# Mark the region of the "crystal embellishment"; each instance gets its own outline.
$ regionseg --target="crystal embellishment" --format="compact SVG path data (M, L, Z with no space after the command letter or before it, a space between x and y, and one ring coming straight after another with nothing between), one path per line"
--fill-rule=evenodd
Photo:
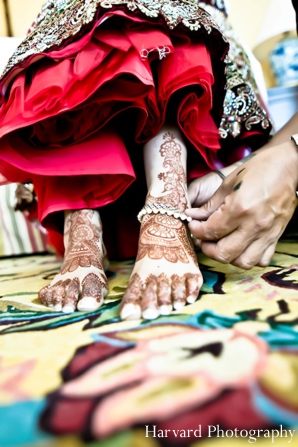
M142 14L150 18L157 18L161 15L170 29L174 29L177 25L181 24L193 31L195 31L201 28L210 34L215 28L220 33L219 28L208 12L201 8L196 0L81 0L48 0L32 25L27 36L22 42L12 56L2 74L1 78L9 72L16 64L20 64L30 56L48 51L52 48L57 48L68 39L73 39L83 27L91 23L96 17L97 13L102 15L110 9L120 7L125 7L130 11L134 12L138 10Z

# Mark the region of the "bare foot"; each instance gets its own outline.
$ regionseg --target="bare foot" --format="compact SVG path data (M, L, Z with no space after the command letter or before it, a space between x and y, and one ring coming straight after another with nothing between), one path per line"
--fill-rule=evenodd
M142 317L146 319L153 319L161 315L168 315L172 309L180 309L187 303L192 303L196 301L202 282L202 276L198 266L197 260L189 234L185 223L171 216L159 214L144 216L141 227L137 259L126 291L122 300L120 314L122 319L137 319Z
M153 319L161 315L168 315L172 309L180 309L187 303L193 303L197 298L202 282L202 276L200 272L187 225L178 218L160 212L160 214L144 214L141 226L137 258L128 286L121 303L120 314L122 319L137 319L141 317L145 319ZM182 213L189 205L186 182L186 149L179 131L175 128L165 126L159 133L144 146L144 160L148 192L145 205L152 205L156 210L160 204L167 209L172 208Z
M64 241L66 250L64 260L60 271L49 285L40 290L39 297L42 303L58 311L62 311L67 313L72 312L76 309L83 311L92 311L97 309L101 306L108 291L108 285L106 276L104 271L108 266L105 249L102 240L102 227L100 217L98 211L88 210L81 210L70 213L66 218L65 223Z

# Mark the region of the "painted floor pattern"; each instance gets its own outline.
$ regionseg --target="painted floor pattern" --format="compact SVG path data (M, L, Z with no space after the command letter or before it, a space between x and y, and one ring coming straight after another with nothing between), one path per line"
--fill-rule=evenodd
M204 284L197 302L156 321L136 321L120 322L119 305L132 269L133 261L112 262L108 273L109 294L102 308L95 312L60 313L44 307L37 298L38 290L49 282L59 269L61 262L52 255L4 258L0 262L0 447L165 447L169 446L214 447L242 446L255 443L261 447L292 445L298 447L298 242L288 238L280 242L270 266L244 271L232 266L222 265L199 254L199 260L204 279Z

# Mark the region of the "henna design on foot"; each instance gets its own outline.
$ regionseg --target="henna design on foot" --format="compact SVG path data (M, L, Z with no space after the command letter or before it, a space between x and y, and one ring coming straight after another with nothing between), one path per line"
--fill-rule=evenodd
M171 216L163 215L155 215L145 216L142 222L139 243L139 247L136 261L139 261L147 255L150 259L158 260L163 258L172 263L176 263L179 261L186 264L190 262L189 257L196 263L197 263L193 248L191 239L187 228L185 224Z
M175 274L171 276L172 284L172 294L173 308L176 310L180 309L185 306L186 298L185 275L181 277L176 274Z
M126 292L123 297L120 309L120 314L122 319L131 319L143 317L145 319L149 320L157 318L160 315L168 315L173 309L178 310L185 306L186 303L193 303L198 297L200 286L201 286L202 278L200 274L190 273L186 273L182 275L174 274L170 278L163 273L158 275L149 274L144 283L139 275L135 273L129 282Z
M187 302L191 304L195 302L197 299L199 294L200 286L200 282L201 276L202 275L189 273L185 275L186 279L186 298Z
M160 197L153 197L150 192L148 193L146 203L156 203L173 206L176 209L183 211L188 207L186 177L185 171L181 161L181 156L182 152L181 145L175 140L175 136L169 132L166 132L163 136L164 142L161 146L159 152L164 159L163 166L167 171L159 173L158 179L164 182L164 188Z
M65 225L65 241L67 245L66 250L65 257L60 271L51 284L43 288L39 293L39 297L42 303L48 306L53 307L58 311L69 312L73 312L76 308L83 311L92 311L98 309L101 305L108 290L108 285L106 277L104 273L103 265L108 266L107 254L104 246L102 242L102 228L100 218L96 211L90 210L79 210L71 213L67 219Z
M78 310L83 311L92 311L98 309L102 305L103 301L103 290L108 288L107 282L102 280L98 275L93 273L89 273L84 279L82 283L82 294L77 306Z
M74 278L72 279L68 279L64 281L60 280L52 286L48 285L41 289L38 294L39 298L43 304L49 307L54 307L58 311L68 312L75 310L76 304L78 300L79 292L80 282L78 278Z
M79 267L84 267L88 268L92 266L103 271L102 260L103 255L100 249L100 231L103 229L92 223L92 219L94 212L93 210L81 210L79 211L73 212L68 221L68 228L64 235L69 235L69 239L64 261L60 272L62 275L74 271Z
M38 297L42 303L43 304L49 307L53 306L52 305L52 289L49 284L40 290L38 294Z
M141 308L143 318L148 320L157 318L160 314L157 301L157 278L153 275L149 275L149 277L147 278L145 287L142 293Z
M172 308L171 286L171 283L169 278L163 273L162 274L158 276L157 281L158 284L157 289L157 301L161 316L162 315L167 315L171 312Z
M62 309L64 313L69 313L73 312L76 308L79 297L80 289L80 281L78 277L74 277L70 282L68 287L66 291L66 295L64 300L64 304Z
M192 261L197 265L197 260L194 252L193 243L187 226L180 220L166 214L149 215L144 216L141 227L137 259L138 262L147 255L149 259L155 260L164 259L173 264L179 261L186 264ZM161 145L159 151L160 156L164 159L163 164L164 171L158 174L158 179L164 183L163 191L159 197L155 197L149 192L147 196L146 203L157 203L165 205L170 205L177 209L184 211L188 205L187 194L186 175L182 160L182 147L176 140L174 135L167 131L163 136L164 141Z
M102 281L97 275L93 273L89 273L84 279L82 283L82 298L86 296L92 297L98 301L99 303L102 299L102 288L108 289L107 288L107 282Z
M52 303L56 311L61 311L63 302L66 294L65 288L66 288L70 280L67 280L67 281L64 285L62 281L57 282L53 288L53 294Z
M129 319L142 317L149 320L170 313L172 309L181 309L187 302L192 303L197 299L202 280L188 227L179 218L161 213L144 214L141 225L137 258L133 274L123 298L121 306L121 319ZM168 132L163 135L164 142L160 146L159 154L163 159L163 171L158 174L158 178L163 184L163 189L155 186L159 183L153 182L155 189L151 186L146 199L146 204L150 203L170 206L183 212L188 205L186 179L186 175L184 167L184 151L182 161L182 152L183 148L175 139L173 134ZM157 197L153 195L153 191L159 191Z
M133 274L129 282L127 289L125 293L125 299L122 300L120 308L120 314L122 319L137 319L141 318L140 297L142 293L143 285L140 276L137 274Z

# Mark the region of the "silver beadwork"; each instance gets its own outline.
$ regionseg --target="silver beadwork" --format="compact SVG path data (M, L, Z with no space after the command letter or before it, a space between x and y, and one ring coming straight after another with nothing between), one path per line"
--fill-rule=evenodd
M192 222L192 217L188 216L182 211L176 209L170 205L166 205L155 203L153 204L146 204L139 213L137 217L140 223L141 222L142 222L143 217L147 214L166 214L175 218L175 219L179 219L183 221Z

